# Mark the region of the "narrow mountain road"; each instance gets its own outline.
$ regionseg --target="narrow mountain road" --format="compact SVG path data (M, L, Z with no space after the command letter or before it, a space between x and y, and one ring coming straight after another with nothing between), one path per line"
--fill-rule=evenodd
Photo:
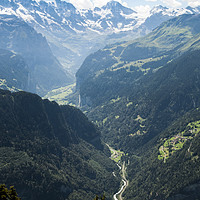
M128 180L126 178L126 170L125 161L122 166L122 171L121 169L122 175L122 179L123 177L122 181L124 182L124 186L122 190L119 195L119 200L123 200L122 195L128 186L129 184Z
M119 155L118 151L114 149L107 144L106 144L110 150L112 152L113 152L110 158L112 158L118 156L119 156Z
M115 199L113 200L123 200L123 197L122 196L124 192L128 186L129 183L127 179L126 178L126 171L125 162L124 162L121 168L121 173L122 173L121 177L122 175L122 180L123 184L119 191L115 194L114 194L113 198Z
M126 178L126 168L125 163L124 161L121 167L117 162L117 165L121 171L121 175L123 184L120 189L117 193L113 195L114 200L123 200L123 197L122 196L127 187L128 187L129 183L127 179ZM111 152L113 152L110 158L112 159L113 158L117 158L115 157L120 156L118 151L114 149L107 144L107 145L109 148Z

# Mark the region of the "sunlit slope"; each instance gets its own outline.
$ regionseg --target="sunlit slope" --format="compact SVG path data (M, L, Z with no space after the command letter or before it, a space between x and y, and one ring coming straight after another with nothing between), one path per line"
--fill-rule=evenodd
M189 50L199 49L199 40L200 38L198 24L200 17L199 15L183 15L163 23L151 33L145 37L130 42L111 45L87 57L83 64L77 73L77 87L80 88L80 92L82 99L82 104L97 105L110 98L114 98L119 95L121 96L122 88L124 88L132 82L137 80L148 73L154 72L165 65L166 63L171 61L185 52ZM106 98L105 95L101 95L104 93L108 94ZM101 97L105 97L102 101Z
M197 106L198 106L199 82L198 76L199 70L199 54L200 40L199 29L197 25L200 19L200 15L183 15L164 23L150 34L148 36L133 42L117 44L99 51L95 54L90 55L85 61L77 75L79 78L87 72L88 77L79 82L81 101L82 106L87 105L90 111L88 114L92 120L100 126L103 132L103 136L106 141L119 146L135 148L148 141L177 117ZM148 58L148 53L144 54L143 59L139 54L139 50L145 48L148 50L149 46L158 49L158 53L148 52L154 55ZM129 49L135 50L130 54L130 61L121 61L123 55ZM147 47L140 47L136 50L136 44L143 46L147 43ZM138 53L138 59L134 58L134 51ZM160 48L156 47L160 44ZM86 66L86 71L83 70Z

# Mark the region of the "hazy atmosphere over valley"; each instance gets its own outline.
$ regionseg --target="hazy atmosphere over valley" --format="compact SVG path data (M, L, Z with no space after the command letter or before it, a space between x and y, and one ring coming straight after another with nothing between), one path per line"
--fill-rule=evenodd
M0 200L139 200L200 200L200 0L47 0L0 0Z

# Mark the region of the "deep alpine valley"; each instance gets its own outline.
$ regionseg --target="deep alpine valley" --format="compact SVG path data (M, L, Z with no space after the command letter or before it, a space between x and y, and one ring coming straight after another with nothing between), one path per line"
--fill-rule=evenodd
M122 1L103 1L98 3L94 0L83 1L49 0L0 0L0 200L138 200L200 200L200 4L199 0L189 1L180 0L170 1L140 1L139 6L126 0Z

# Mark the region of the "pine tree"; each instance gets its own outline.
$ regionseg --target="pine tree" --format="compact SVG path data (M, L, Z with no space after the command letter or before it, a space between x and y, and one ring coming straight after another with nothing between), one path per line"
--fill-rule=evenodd
M0 187L0 200L21 200L18 196L16 191L13 185L12 187L11 185L10 189L7 189L5 185L6 184L1 184Z
M106 200L105 195L102 195L104 196L99 199L99 198L96 194L96 198L95 196L94 200L105 200L105 198Z

